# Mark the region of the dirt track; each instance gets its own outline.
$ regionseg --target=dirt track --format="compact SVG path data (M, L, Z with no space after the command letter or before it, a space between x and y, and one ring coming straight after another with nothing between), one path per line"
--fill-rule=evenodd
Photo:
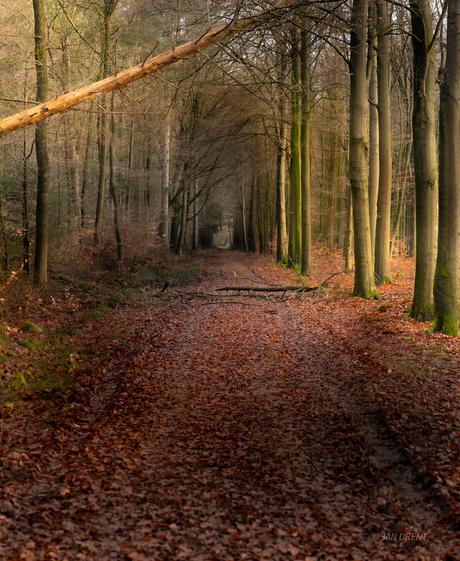
M373 364L358 363L334 334L330 317L319 315L319 307L310 305L308 299L248 298L212 293L217 288L248 276L255 281L279 282L268 262L239 254L218 253L192 285L163 299L145 297L129 310L115 310L113 322L135 327L129 338L112 342L111 360L100 372L86 373L79 383L82 389L70 413L56 420L51 412L35 420L18 454L14 442L6 443L2 469L3 494L1 503L0 558L7 560L68 560L239 559L363 560L398 559L460 559L460 553L448 515L419 484L408 458L392 437L375 404L367 400L361 386Z

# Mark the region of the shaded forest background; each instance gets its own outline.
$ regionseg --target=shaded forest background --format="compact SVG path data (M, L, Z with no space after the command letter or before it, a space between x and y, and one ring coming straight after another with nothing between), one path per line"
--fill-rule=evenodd
M310 222L313 241L330 250L343 248L347 268L351 270L352 214L348 175L350 103L350 33L355 6L334 2L313 3L299 2L303 9L276 15L271 25L258 27L127 87L49 119L47 131L49 158L49 268L75 276L84 275L88 267L127 268L216 245L275 255L279 261L301 262L300 250L280 248L280 229L285 228L291 245L295 242L294 222L301 206L295 198L296 155L302 126L308 116L309 150L303 150L303 169L308 165L311 181ZM43 4L46 16L46 66L50 99L145 61L151 56L200 36L213 27L279 4L277 2L216 2L141 0L126 2L119 0L82 1L48 0ZM377 37L389 37L389 96L391 111L390 169L384 168L391 182L389 236L384 239L386 252L412 256L415 251L415 188L412 146L412 123L414 91L411 11L421 6L432 10L434 27L441 20L442 4L417 2L402 6L380 2L369 7L367 82L370 103L367 108L369 155L369 204L372 250L379 227L377 208L378 176L372 170L379 153L375 132L377 90ZM37 171L34 128L30 127L5 136L1 141L0 222L0 261L5 274L24 263L28 273L35 249ZM37 104L36 68L38 60L33 2L2 2L1 81L0 118ZM441 24L433 51L440 68L444 65L445 31ZM384 17L373 15L383 3L390 12ZM387 28L379 29L379 22L387 17Z

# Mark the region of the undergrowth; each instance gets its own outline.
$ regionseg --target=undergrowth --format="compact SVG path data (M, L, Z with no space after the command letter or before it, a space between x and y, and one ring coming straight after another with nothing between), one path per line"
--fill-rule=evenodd
M38 288L24 275L13 274L0 288L1 316L0 335L0 401L2 414L13 415L31 399L54 401L56 407L67 407L69 398L75 390L75 384L80 374L89 369L93 371L99 363L107 358L109 340L116 336L111 334L101 347L88 353L79 342L79 337L91 323L108 317L116 307L126 305L134 295L145 290L154 291L161 297L164 287L182 287L195 277L208 258L208 254L204 253L193 257L171 258L169 263L149 263L129 271L114 271L110 277L81 279L53 271L46 286ZM2 295L1 289L8 287L8 294Z

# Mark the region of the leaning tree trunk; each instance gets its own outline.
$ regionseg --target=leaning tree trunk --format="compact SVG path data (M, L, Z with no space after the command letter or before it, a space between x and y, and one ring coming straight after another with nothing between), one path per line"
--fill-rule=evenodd
M438 215L438 172L436 150L435 107L435 53L432 45L433 33L431 10L429 0L415 0L411 2L412 34L414 69L413 136L413 143L415 178L416 220L416 268L413 303L410 315L415 319L424 321L432 319L434 306L433 287L436 263Z
M35 139L37 166L37 195L36 218L36 243L34 267L34 284L44 284L47 280L48 246L48 208L49 186L49 160L47 138L47 122L39 122L35 130ZM37 79L37 99L41 102L45 102L48 97L48 79L46 55L46 36L47 32L44 0L33 0L35 27L35 60Z
M350 65L350 135L349 158L349 172L352 194L354 234L355 272L353 295L368 298L378 298L378 293L375 286L371 246L368 191L367 172L367 148L365 138L365 116L367 100L366 65L366 35L367 13L367 0L354 0L352 21Z
M440 125L440 167L439 190L439 226L438 249L434 286L435 321L433 331L442 330L446 335L458 336L460 323L460 192L458 187L460 183L460 137L458 132L460 128L460 1L451 0L448 13L446 62L445 73L441 88Z
M4 119L0 120L0 137L9 132L26 127L45 119L55 114L63 112L79 104L118 89L122 89L132 82L145 77L179 61L186 59L190 56L239 33L249 31L262 25L268 24L280 16L287 17L289 12L298 10L299 6L289 1L281 4L274 8L269 8L251 16L236 20L219 28L213 29L191 41L176 47L136 66L105 79L86 86L69 94L63 95ZM113 9L117 4L117 0L105 0Z

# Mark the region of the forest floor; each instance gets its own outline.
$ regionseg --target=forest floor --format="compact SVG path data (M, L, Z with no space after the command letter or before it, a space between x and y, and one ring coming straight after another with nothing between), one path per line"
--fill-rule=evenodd
M426 331L429 325L415 322L406 315L411 306L414 261L403 259L393 261L394 283L379 288L382 299L374 302L350 297L353 275L338 274L318 291L302 294L241 295L215 291L230 284L296 284L296 274L262 257L224 251L212 253L193 280L161 291L147 290L95 306L90 297L69 286L61 299L48 296L41 306L18 309L8 316L1 336L2 404L0 455L0 556L1 560L204 560L385 560L460 560L460 393L459 340ZM315 286L344 267L336 254L316 253L316 274L304 280ZM23 333L19 324L28 319L39 324L44 333Z

